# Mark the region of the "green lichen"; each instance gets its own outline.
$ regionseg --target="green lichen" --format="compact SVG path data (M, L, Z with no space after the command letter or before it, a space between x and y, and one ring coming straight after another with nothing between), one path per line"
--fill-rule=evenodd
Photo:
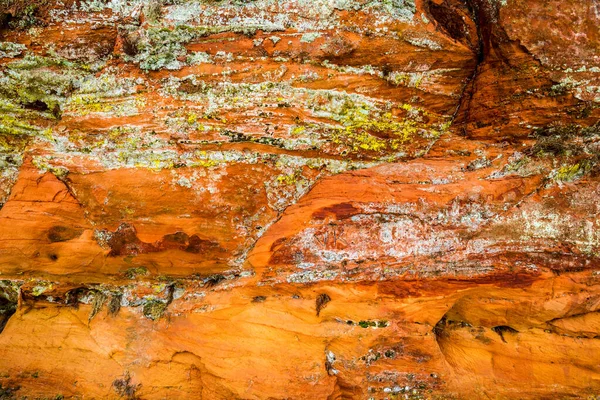
M91 304L92 308L88 318L89 323L101 310L105 304L107 300L107 295L100 291L94 290L89 293L92 298Z
M217 161L213 160L195 160L197 161L193 161L190 165L192 167L196 167L211 168L216 166L220 164Z
M389 322L386 320L362 320L358 322L358 326L362 327L363 328L384 328L389 326Z
M41 57L28 54L22 59L8 63L0 73L0 134L16 136L33 136L51 139L51 131L47 126L60 117L66 100L77 88L78 83L87 72L80 69L76 69L76 65L54 57Z
M552 177L554 181L559 182L571 182L579 179L587 174L591 170L593 166L590 160L583 160L578 163L570 165L564 165L560 167Z
M0 42L0 58L13 58L22 54L27 48L25 45L19 43L5 42Z
M151 70L157 70L162 68L171 69L178 69L183 65L178 61L178 57L185 56L187 52L184 44L201 35L201 31L184 25L180 25L172 29L160 27L153 27L144 32L136 44L136 59L139 63L142 69Z
M143 13L147 21L151 23L157 23L160 19L162 15L162 10L161 8L162 4L162 0L150 0L143 6Z
M321 36L322 35L318 32L309 32L304 34L303 34L300 40L300 42L305 43L311 43Z
M188 54L186 59L186 63L189 65L205 64L214 63L213 59L208 53L204 52L193 52L189 54Z
M0 73L0 96L4 101L8 101L17 104L21 107L39 111L44 118L57 118L60 114L60 106L66 96L74 90L74 77L67 73L60 73L45 68L21 70L9 68Z
M13 135L17 136L20 135L35 135L39 133L41 129L32 125L31 125L24 120L20 119L8 114L0 114L0 134Z
M59 178L63 177L67 175L68 171L65 167L52 165L46 158L38 156L34 156L32 160L32 164L41 171L48 172L52 173L55 176Z
M18 304L21 282L5 280L0 280L0 331L1 333L10 317L16 312Z
M528 156L524 156L520 158L519 158L513 162L512 162L505 167L506 172L513 172L518 171L528 164L531 160Z
M127 279L131 279L132 280L138 278L139 276L143 276L148 275L149 272L147 268L143 267L133 267L135 268L130 268L126 270L124 274Z
M39 24L38 13L40 6L44 6L44 2L37 0L22 1L14 0L0 0L0 10L10 10L11 17L8 21L8 27L12 29L26 29Z
M140 109L145 105L145 101L143 97L134 97L118 101L113 101L113 99L93 94L80 95L72 96L67 103L65 112L76 115L85 116L94 113L101 113L110 114L114 116L125 116L138 114Z
M146 318L153 320L157 320L161 318L164 314L166 310L168 305L165 301L157 299L152 299L144 301L146 302L143 305L143 313Z
M182 79L172 78L163 86L164 93L194 102L200 112L205 115L227 110L235 111L256 108L257 119L266 118L273 114L272 108L291 107L307 109L318 122L309 117L305 123L296 122L286 130L290 135L282 138L278 132L272 133L267 125L266 136L232 131L223 126L211 124L210 130L230 137L232 141L260 143L291 150L304 149L318 150L345 155L350 152L371 158L380 158L398 154L418 135L427 140L435 139L448 128L450 122L448 117L431 114L409 104L396 104L392 102L383 102L365 96L330 90L315 90L292 86L291 82L264 82L260 84L245 84L224 82L217 84L209 84L195 76L188 76ZM194 116L182 116L180 121L174 119L168 123L173 128L185 125L206 132L206 126L200 126Z
M390 74L389 81L393 83L397 86L401 86L410 87L418 89L423 81L424 75L421 73L410 73L399 72Z
M41 295L47 291L53 289L53 284L49 282L42 281L37 283L31 290L32 296L37 297Z
M132 60L139 63L140 67L145 70L158 70L163 68L171 70L180 69L184 64L178 59L187 57L187 50L185 45L196 39L215 34L227 32L242 33L248 35L254 34L258 28L253 26L199 26L177 25L175 27L157 26L153 26L146 30L140 32L136 31L130 33L128 37L129 45L133 51Z
M41 56L30 53L27 54L21 59L13 61L7 65L7 68L11 70L33 70L46 67L49 68L55 67L59 68L64 72L72 72L76 70L96 72L103 65L90 65L74 61L70 61L57 55L49 48L47 56Z
M359 324L359 326L363 328L374 327L376 326L376 324L375 322L367 321L360 321Z

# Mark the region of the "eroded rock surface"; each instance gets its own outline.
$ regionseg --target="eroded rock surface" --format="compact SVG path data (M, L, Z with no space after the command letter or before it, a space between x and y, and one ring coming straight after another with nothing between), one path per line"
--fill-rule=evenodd
M406 399L474 399L595 398L599 392L600 311L600 7L596 1L452 0L220 0L78 0L48 1L0 0L0 398Z

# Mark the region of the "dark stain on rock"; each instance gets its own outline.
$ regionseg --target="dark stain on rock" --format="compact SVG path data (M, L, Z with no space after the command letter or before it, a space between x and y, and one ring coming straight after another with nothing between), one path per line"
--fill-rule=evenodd
M317 297L316 302L316 315L319 316L322 309L326 307L327 304L331 301L331 297L327 294L326 293L322 293Z
M319 220L323 220L330 216L335 216L336 220L341 220L349 218L354 215L360 213L360 210L353 206L351 203L345 202L321 209L313 213L312 216L315 219Z
M190 236L184 232L178 232L166 235L160 240L154 243L147 243L142 241L138 238L136 229L133 225L126 223L122 223L114 233L104 230L95 236L102 238L107 238L102 241L111 249L108 255L112 257L121 256L131 256L162 251L172 249L198 254L210 252L224 252L225 250L216 242L208 240L202 239L197 235Z
M190 244L190 239L189 235L184 232L176 232L176 233L163 236L163 240L162 242L165 248L179 248L182 246L186 247Z
M122 48L124 53L129 56L133 57L137 55L138 51L138 44L142 38L138 32L124 32L121 37L122 43Z
M266 301L266 296L255 296L252 301L254 303L261 303L265 301Z
M432 358L430 354L423 352L418 349L414 349L414 350L405 352L406 356L411 357L415 362L420 364L423 363L429 362Z
M491 284L497 287L508 288L525 288L530 287L533 283L537 281L539 277L539 273L531 272L512 272L508 271L489 275L466 279L461 281L473 284L486 285ZM457 281L456 279L447 279L447 283L453 283Z
M83 229L71 228L63 226L54 226L48 230L47 235L48 240L53 243L56 242L63 242L77 238L83 233Z
M282 237L280 238L279 238L273 242L270 248L271 253L272 252L278 247L284 244L287 240L287 238L286 237Z
M226 279L223 275L219 274L215 274L210 276L204 280L204 286L209 288L217 285L221 282Z
M109 315L114 317L115 316L119 313L121 307L121 303L123 295L118 293L114 294L113 293L108 303L108 311Z
M113 390L122 398L129 400L136 400L140 398L137 394L138 390L141 388L141 384L136 384L132 383L131 377L129 373L127 373L121 378L115 379L112 384Z
M500 336L501 340L505 343L507 343L504 336L505 333L512 334L520 333L515 329L509 326L496 326L491 329Z
M397 298L418 298L423 296L429 291L438 291L441 293L451 293L454 289L443 287L435 281L425 281L427 280L419 281L407 280L405 281L385 281L374 283L373 284L377 286L379 293L387 295L391 295Z
M178 88L179 91L189 94L193 94L200 93L204 94L208 93L209 89L209 87L203 83L197 84L189 80L183 80L180 84Z
M215 250L221 249L218 243L212 241L206 240L200 238L196 235L192 235L189 239L189 244L184 250L188 252L197 254Z
M85 287L77 287L66 292L65 295L65 304L76 309L78 309L79 305L79 299L89 290Z
M136 230L134 226L123 222L111 236L107 243L111 250L109 254L111 257L143 254L147 253L156 252L160 249L151 244L142 242L137 236Z

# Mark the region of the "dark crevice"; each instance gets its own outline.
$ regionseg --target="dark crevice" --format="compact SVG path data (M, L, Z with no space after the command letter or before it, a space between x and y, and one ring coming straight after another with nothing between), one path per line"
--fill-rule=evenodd
M221 274L214 274L205 279L204 282L205 287L210 288L215 286L227 279Z
M91 322L94 317L106 306L108 309L108 315L115 317L117 315L121 306L122 295L120 292L108 291L91 287L81 286L69 290L64 295L64 303L68 306L78 309L81 302L91 305L91 310L89 315L88 322ZM61 296L56 294L55 300L61 301Z
M0 32L9 28L9 24L12 18L12 13L0 12ZM2 36L1 34L0 37Z
M448 319L447 315L444 315L440 320L434 327L432 331L438 340L439 339L444 338L447 334L447 330L451 328L461 328L472 327L472 325L465 321L457 321Z
M493 27L492 20L497 20L498 10L487 2L480 0L466 0L468 6L472 13L473 19L477 27L478 47L478 65L486 59L490 52L492 47L492 29Z
M504 336L505 333L512 334L518 333L520 332L510 326L506 326L502 325L504 326L496 326L491 328L494 332L498 334L504 343L507 343Z
M265 296L256 296L252 298L252 303L262 303L266 301L267 297Z
M487 20L478 7L478 0L466 0L466 4L477 29L476 35L477 39L477 44L475 45L476 57L476 63L471 76L465 84L459 100L459 104L455 113L454 118L459 125L462 124L461 133L467 137L467 130L466 126L470 118L471 103L475 89L475 85L479 71L485 59L486 50L488 46L486 44L489 39L489 27L483 28Z
M48 111L49 107L46 103L40 100L35 100L35 101L23 104L23 107L30 110L41 111L41 112Z
M447 322L447 319L445 315L444 315L433 328L432 330L437 340L438 340L444 336Z
M0 281L0 333L3 331L9 320L15 313L17 309L19 296L19 286L9 281Z
M166 304L169 305L173 302L174 298L175 288L175 283L170 283L166 288Z
M316 315L319 316L322 309L326 307L327 304L331 301L331 297L327 294L326 293L322 293L317 297L316 302Z
M580 313L568 314L565 315L561 317L554 318L550 320L549 320L545 323L552 325L556 322L559 321L572 318L582 317L589 314L595 314L600 313L600 310L591 310L589 311L585 311Z
M85 206L80 202L73 189L71 181L68 176L68 172L65 174L58 173L53 171L51 171L56 178L61 182L62 182L65 187L66 190L82 209Z
M475 63L471 76L465 81L458 99L458 103L452 117L453 125L462 125L461 134L467 136L466 127L469 117L475 82L484 59L484 35L482 32L482 23L487 20L478 12L478 0L469 0L459 1L447 0L438 4L428 0L425 4L425 8L431 18L435 21L438 28L454 39L468 45L475 54ZM473 22L476 28L476 35L469 34L469 28L462 19L469 17Z
M66 292L65 297L65 304L76 309L80 308L79 307L79 300L88 290L88 288L84 287L77 287Z
M435 22L437 28L453 39L466 45L476 52L479 52L480 43L478 31L473 34L468 19L476 23L475 15L472 7L469 1L464 2L459 0L447 0L440 2L435 2L430 0L424 3L425 10L428 14Z

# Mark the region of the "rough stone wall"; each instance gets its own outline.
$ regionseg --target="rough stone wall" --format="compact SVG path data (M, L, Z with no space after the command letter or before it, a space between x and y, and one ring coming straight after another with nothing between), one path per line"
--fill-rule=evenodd
M587 0L0 0L0 398L253 399L510 399L571 398L594 399L600 392L600 204L600 3Z

